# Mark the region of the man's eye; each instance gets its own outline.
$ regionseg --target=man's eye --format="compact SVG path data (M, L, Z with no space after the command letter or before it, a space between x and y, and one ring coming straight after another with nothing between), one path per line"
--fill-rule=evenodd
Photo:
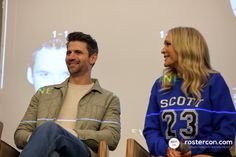
M77 54L81 54L82 52L78 50L76 50L75 53Z
M40 71L39 74L41 77L45 77L49 75L49 73L45 71Z

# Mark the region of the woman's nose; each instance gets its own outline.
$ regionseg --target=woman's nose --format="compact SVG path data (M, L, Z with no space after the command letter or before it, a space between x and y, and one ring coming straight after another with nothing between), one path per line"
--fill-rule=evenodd
M165 49L164 46L161 50L161 53L164 54L165 53Z

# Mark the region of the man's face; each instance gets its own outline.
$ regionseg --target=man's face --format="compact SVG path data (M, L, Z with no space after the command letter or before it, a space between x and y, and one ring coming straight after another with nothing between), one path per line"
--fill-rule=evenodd
M67 67L69 71L71 76L83 76L89 74L90 76L91 69L93 64L96 62L97 54L93 54L93 55L89 57L89 53L87 47L87 43L79 41L73 41L68 44L68 46L66 56L66 61Z
M236 18L236 0L230 0L232 9L234 13L234 14Z
M64 59L65 58L66 50L65 48L58 49L52 48L44 48L37 52L37 53L35 57L35 62L34 66L32 70L32 83L34 84L35 90L38 90L40 87L48 85L57 84L63 82L69 75Z

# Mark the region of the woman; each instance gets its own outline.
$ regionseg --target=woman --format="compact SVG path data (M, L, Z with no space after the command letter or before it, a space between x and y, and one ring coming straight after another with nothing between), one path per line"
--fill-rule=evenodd
M228 88L221 74L211 68L207 43L201 33L194 28L186 27L177 27L170 30L169 31L164 42L164 47L161 52L164 56L164 65L166 68L164 71L163 76L157 79L152 89L146 116L145 121L144 134L150 153L155 156L167 156L171 157L184 156L193 156L197 155L206 156L219 156L223 157L230 156L229 148L232 144L235 134L236 127L235 108ZM184 145L186 149L173 149L168 146L168 141L173 137L177 138L182 143L187 143L190 149ZM231 141L231 143L220 145L223 141Z

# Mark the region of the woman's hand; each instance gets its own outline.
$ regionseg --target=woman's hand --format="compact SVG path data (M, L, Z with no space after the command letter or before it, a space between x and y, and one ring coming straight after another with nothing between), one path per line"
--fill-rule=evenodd
M169 147L167 151L167 156L170 157L191 157L191 151L189 151L183 154L179 151L176 150Z

